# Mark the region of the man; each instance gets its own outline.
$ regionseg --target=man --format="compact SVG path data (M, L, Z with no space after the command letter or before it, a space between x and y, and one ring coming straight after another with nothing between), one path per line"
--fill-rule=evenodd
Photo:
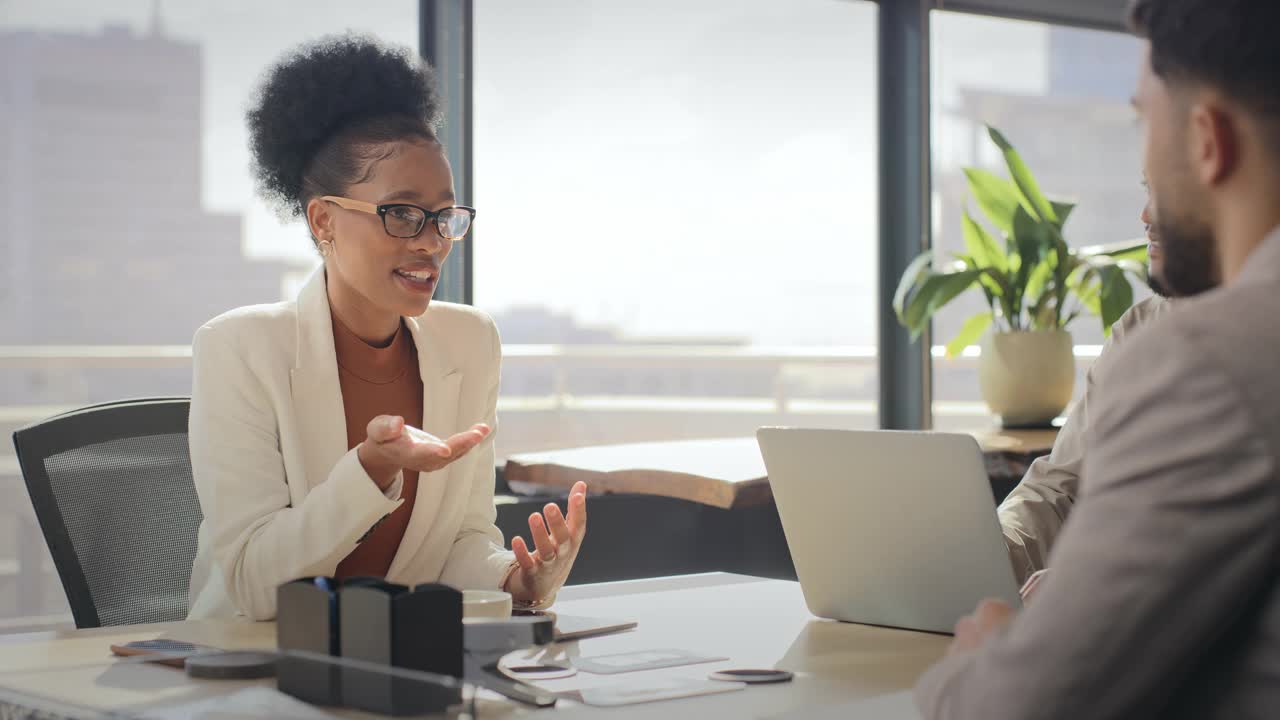
M1035 460L1023 479L1000 506L998 512L1006 544L1018 583L1024 583L1033 574L1045 568L1050 549L1078 495L1079 479L1086 452L1084 439L1089 422L1088 408L1093 390L1095 373L1111 360L1116 350L1134 330L1162 314L1170 307L1167 291L1159 279L1164 266L1158 233L1153 223L1152 204L1149 198L1139 218L1145 224L1148 241L1150 286L1156 294L1133 305L1114 325L1101 355L1087 374L1085 393L1073 407L1048 456Z
M1180 304L1130 339L1097 376L1079 501L1051 556L1052 571L1016 619L1008 606L990 600L958 624L950 655L920 678L915 697L927 718L1272 718L1280 707L1280 379L1276 372L1280 338L1280 78L1280 45L1273 38L1280 21L1280 3L1273 0L1137 0L1132 9L1133 26L1149 39L1135 104L1144 121L1144 156L1164 258L1163 279Z

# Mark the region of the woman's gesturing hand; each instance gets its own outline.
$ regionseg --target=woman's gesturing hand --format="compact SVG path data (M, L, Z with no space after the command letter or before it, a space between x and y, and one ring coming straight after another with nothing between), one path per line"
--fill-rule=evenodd
M556 594L567 579L583 541L586 530L586 483L578 482L573 486L568 499L568 515L563 514L557 504L549 503L542 514L534 513L529 518L530 531L536 549L531 553L523 538L516 536L511 542L519 568L510 576L505 589L512 594L514 601L528 604L544 602Z
M486 438L492 430L484 423L473 425L470 429L443 440L417 428L407 425L402 417L382 415L374 418L367 427L367 437L358 447L357 453L361 463L371 478L384 490L392 484L400 471L406 469L423 473L434 472L464 456Z

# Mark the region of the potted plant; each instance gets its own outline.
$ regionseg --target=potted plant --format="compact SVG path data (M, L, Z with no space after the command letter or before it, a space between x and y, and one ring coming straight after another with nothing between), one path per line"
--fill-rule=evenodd
M975 288L983 293L989 309L970 317L946 347L950 357L982 338L979 378L983 398L1005 427L1045 426L1063 410L1072 397L1075 369L1069 323L1086 312L1098 316L1106 333L1134 301L1130 277L1146 280L1146 242L1133 241L1119 245L1072 249L1066 242L1062 232L1075 204L1049 200L1018 153L999 131L988 126L989 136L1002 153L1009 179L978 168L964 168L969 190L988 224L979 223L966 208L962 217L965 252L943 261L931 250L914 259L902 276L893 301L898 318L917 340L936 312L964 292Z

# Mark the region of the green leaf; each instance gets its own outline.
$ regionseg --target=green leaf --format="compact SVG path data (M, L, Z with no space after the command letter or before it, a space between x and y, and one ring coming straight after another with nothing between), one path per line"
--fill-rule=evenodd
M966 247L978 267L991 267L1003 273L1008 270L1008 258L988 232L983 228L965 211L962 216L963 230L963 236Z
M1073 269L1072 273L1068 276L1067 283L1070 290L1074 291L1088 280L1088 274L1091 270L1091 266L1081 260Z
M1100 294L1100 314L1103 325L1104 333L1109 336L1111 326L1119 320L1132 304L1133 300L1133 290L1123 270L1116 266L1110 266L1099 269L1101 281Z
M1109 255L1118 262L1130 261L1145 265L1149 263L1149 256L1147 248L1144 247L1140 249L1114 253Z
M1015 213L1013 234L1009 237L1012 252L1018 256L1019 262L1014 283L1016 290L1025 290L1026 284L1032 271L1050 249L1050 242L1042 224L1025 209L1020 206Z
M972 255L956 255L956 259L961 261L955 270L983 270L983 274L978 276L978 282L982 285L983 291L987 293L987 302L993 302L1003 291L1000 285L1002 275L994 269L975 260Z
M1061 229L1065 224L1071 213L1076 207L1075 203L1056 201L1051 200L1050 203L1057 217L1057 226Z
M964 172L968 181L969 188L986 217L998 229L1006 234L1012 231L1012 224L1014 213L1021 203L1021 194L1013 182L982 169L972 168L964 168Z
M1032 330L1046 330L1059 328L1056 311L1058 306L1055 293L1045 293L1039 302L1030 311L1031 324Z
M1053 265L1046 260L1038 263L1029 274L1026 286L1025 296L1029 302L1037 303L1044 296L1053 294L1044 292L1048 281L1053 277L1054 271Z
M1085 265L1068 279L1068 285L1086 309L1094 315L1101 315L1100 285L1097 279L1097 269L1089 265Z
M1102 245L1090 246L1073 249L1072 254L1078 257L1085 258L1104 256L1119 259L1129 259L1148 262L1148 245L1146 240L1131 240L1125 242Z
M902 317L903 324L911 330L913 340L919 337L927 323L938 310L963 292L973 286L984 271L978 270L967 270L959 272L927 275L906 304Z
M1053 223L1048 223L1045 229L1046 235L1050 239L1053 250L1060 259L1066 260L1071 254L1071 250L1065 239L1059 226Z
M1117 259L1115 265L1144 283L1148 281L1148 266L1146 263L1128 259Z
M905 270L893 297L893 307L900 323L906 326L905 313L906 299L912 288L918 284L924 274L928 272L933 258L933 251L926 251L914 259Z
M1059 262L1055 270L1055 276L1063 278L1064 280L1086 263L1084 259L1078 257L1072 253L1068 253L1063 262Z
M1076 293L1080 299L1082 304L1091 314L1101 316L1101 301L1099 293L1099 284L1095 282L1087 287L1087 293Z
M1019 154L1002 134L993 127L988 126L989 135L1002 152L1011 177L1026 202L1034 212L1038 219L1057 224L1059 219L1053 207L1041 191L1033 175Z
M974 258L968 255L959 255L955 256L962 262L962 269L983 270L983 274L978 279L986 295L989 304L994 304L996 298L1001 297L1005 294L1008 280L1007 275L993 268L979 264Z
M979 278L982 285L987 291L989 295L989 300L993 301L996 298L1004 298L1011 294L1011 290L1007 274L988 268L986 273Z
M958 355L968 346L973 344L988 328L994 320L992 312L981 312L968 318L958 333L946 346L947 357L954 357Z

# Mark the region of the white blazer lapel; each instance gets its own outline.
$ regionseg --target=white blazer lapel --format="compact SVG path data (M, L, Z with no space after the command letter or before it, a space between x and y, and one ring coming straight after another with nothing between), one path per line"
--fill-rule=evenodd
M338 461L347 451L346 423L339 379L324 269L322 265L308 281L299 294L297 302L297 357L291 375L291 394L307 473L306 486L309 490L324 481Z
M405 318L405 322L411 333L418 353L420 374L423 385L423 430L443 439L458 432L460 390L462 371L453 361L439 333L434 332L427 318L427 314L418 318ZM420 475L414 510L398 550L388 571L388 577L396 577L405 573L436 519L437 513L453 464L429 476Z
M436 332L424 315L418 318L406 318L405 322L413 337L419 358L419 368L424 390L423 419L422 429L444 439L462 429L457 426L459 394L462 372L446 348L447 339Z

